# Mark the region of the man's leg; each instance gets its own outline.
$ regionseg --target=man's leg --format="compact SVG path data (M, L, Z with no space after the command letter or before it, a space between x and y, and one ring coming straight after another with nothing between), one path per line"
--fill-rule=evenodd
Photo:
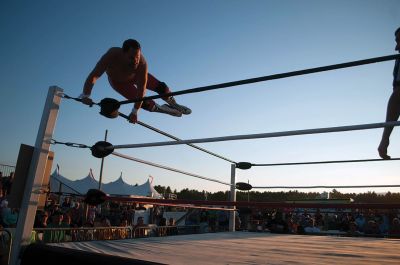
M112 87L119 93L123 96L128 99L134 99L138 98L138 91L136 86L134 82L115 82L109 79L109 82L111 86ZM170 115L179 117L182 116L182 113L175 109L166 105L160 106L153 101L155 100L145 100L142 105L142 109L144 109L151 112L156 112L165 113Z
M164 94L171 93L171 92L168 86L163 82L161 82L154 77L154 76L149 73L148 74L147 89L148 89L155 92L159 94ZM178 104L173 96L169 96L171 97L163 97L162 99L167 102L169 106L179 111L183 114L187 115L191 113L191 109L185 106Z
M391 121L395 121L398 120L400 113L400 89L394 89L392 94L389 99L387 108L386 119L387 122ZM388 159L392 158L387 154L387 149L389 145L390 141L389 142L390 136L393 130L393 126L391 127L385 127L383 132L381 141L378 148L379 156L384 159Z
M144 101L142 107L146 110L153 112L158 112L168 114L176 117L180 117L182 116L182 112L174 108L173 108L167 104L165 104L161 106L157 104L154 100L151 99L149 100ZM156 91L155 88L157 88L159 81L150 74L148 74L147 77L147 85L146 89L148 89L152 91Z

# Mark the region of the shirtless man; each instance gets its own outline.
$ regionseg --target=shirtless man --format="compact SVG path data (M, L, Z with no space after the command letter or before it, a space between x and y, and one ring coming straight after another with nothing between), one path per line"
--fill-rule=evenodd
M146 95L146 89L162 94L172 93L165 83L158 80L148 72L147 62L141 52L141 48L139 42L133 39L129 39L123 42L122 48L116 47L110 48L100 59L85 81L82 94L80 96L84 104L91 105L93 102L90 97L92 89L97 79L101 77L104 72L107 74L110 85L120 94L128 100L142 98ZM140 108L153 112L165 113L170 115L179 117L183 114L187 115L191 113L190 109L182 105L177 104L173 96L161 98L168 103L161 106L156 103L152 100L148 100L140 102L136 102L129 116L129 121L135 124L138 120L138 112Z
M389 99L387 108L386 119L387 122L392 121L397 121L400 115L400 59L396 59L393 74L394 79L393 80L393 91ZM393 125L392 127L385 127L383 132L381 141L378 148L378 152L380 157L384 159L388 159L392 158L387 154L387 149L389 145L389 139L393 129ZM395 32L395 37L396 45L395 50L400 52L400 27Z

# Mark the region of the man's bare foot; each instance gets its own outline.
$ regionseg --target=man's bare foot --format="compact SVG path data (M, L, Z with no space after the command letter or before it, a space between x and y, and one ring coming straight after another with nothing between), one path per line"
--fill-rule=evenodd
M387 154L387 149L389 145L389 141L382 140L378 148L378 152L380 157L383 159L390 159L392 158L388 155Z

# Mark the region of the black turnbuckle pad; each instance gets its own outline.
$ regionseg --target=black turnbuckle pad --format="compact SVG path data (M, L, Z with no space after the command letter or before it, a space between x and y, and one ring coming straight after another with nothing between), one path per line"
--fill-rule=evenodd
M243 170L250 169L252 166L252 164L248 162L239 162L237 163L236 164L236 168L242 169Z
M236 185L236 189L243 191L248 191L252 189L252 185L248 184L250 183L241 182L237 182Z
M102 115L108 118L114 118L118 117L119 113L120 103L118 100L111 98L103 98L99 104L101 108L100 113Z
M95 206L101 204L105 202L107 196L103 191L96 189L89 189L86 194L84 201L86 203L90 205Z
M111 143L104 141L100 141L98 142L90 148L93 156L99 158L103 158L107 156L113 152L114 151L114 147Z

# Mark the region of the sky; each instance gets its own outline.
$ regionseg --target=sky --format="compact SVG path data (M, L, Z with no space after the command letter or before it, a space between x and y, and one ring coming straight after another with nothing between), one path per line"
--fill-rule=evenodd
M164 82L174 91L321 66L395 54L394 32L400 25L400 4L398 0L351 0L319 1L270 0L134 1L0 1L0 74L2 128L0 132L0 164L16 165L20 144L35 145L48 88L54 85L61 87L67 95L77 97L82 91L84 81L99 59L111 47L120 47L125 39L132 38L140 42L151 73ZM140 110L138 120L183 139L188 139L284 131L383 122L391 88L394 60L380 63L314 74L178 96L176 101L192 108L193 114L179 118ZM360 131L198 144L206 149L238 162L269 163L378 158L377 149L382 129ZM276 167L258 167L247 170L236 170L236 182L248 182L254 186L359 185L386 185L400 184L400 161ZM165 141L171 140L139 125L132 125L122 118L108 119L100 115L97 107L90 108L72 100L62 99L53 138L58 141L80 143L90 146L103 139L108 129L108 141L115 145ZM126 155L229 183L232 174L230 163L187 146L169 146L117 150ZM154 179L153 184L167 186L179 190L186 188L212 192L228 190L228 186L172 172L108 155L104 162L103 182L116 181L120 174L128 184L143 184L151 174ZM85 177L91 167L95 177L99 177L101 160L93 157L88 149L73 148L54 144L50 149L55 152L53 168L58 164L62 175L73 180ZM106 97L125 100L110 87L105 74L97 81L91 95L95 103ZM400 130L394 129L388 154L400 158ZM119 111L129 114L132 105L123 105ZM378 192L399 191L400 189L374 189ZM343 192L362 192L366 189L339 190ZM156 103L164 104L159 98Z

